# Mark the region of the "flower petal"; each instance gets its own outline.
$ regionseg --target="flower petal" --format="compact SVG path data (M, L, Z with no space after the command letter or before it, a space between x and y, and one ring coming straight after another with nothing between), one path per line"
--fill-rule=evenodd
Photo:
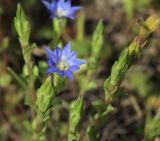
M65 46L62 51L62 56L66 56L68 58L70 55L71 43L72 42L68 42Z
M76 11L80 10L82 7L78 6L73 6L75 7L71 7L70 11L69 11L67 16L69 17L67 18L74 19L74 15Z
M47 8L51 15L51 13L54 14L52 13L56 10L56 6L55 2L53 2L51 3L45 0L42 0L42 2L46 8Z
M69 61L76 59L76 55L77 55L76 51L72 51L69 56L69 58L68 56Z
M70 62L69 63L70 66L78 66L82 64L86 64L87 62L87 61L80 59L76 59L74 60L73 60Z
M69 70L73 72L74 71L79 70L81 68L78 66L73 66L69 67Z
M52 0L51 4L52 8L56 10L57 6L57 2L54 0Z
M67 0L65 3L67 9L70 9L71 7L71 1L69 0Z
M67 70L65 71L64 72L66 76L67 74L67 77L71 80L73 80L73 73L71 71Z
M53 66L53 62L50 58L47 62L47 63L49 66Z
M57 46L54 52L56 54L57 58L56 62L58 63L60 60L62 54L62 50L59 48Z
M58 6L63 6L65 4L65 0L58 0Z
M65 75L64 71L59 70L55 71L61 76L64 76Z
M53 67L48 67L47 71L47 75L48 73L57 72L58 69L56 67L52 66Z
M57 57L55 53L54 52L53 53L51 49L50 51L50 49L46 47L45 50L47 53L50 59L53 59L51 60L55 63L57 63Z
M49 1L43 0L42 1L42 2L48 10L52 10L51 7L51 3L47 2Z

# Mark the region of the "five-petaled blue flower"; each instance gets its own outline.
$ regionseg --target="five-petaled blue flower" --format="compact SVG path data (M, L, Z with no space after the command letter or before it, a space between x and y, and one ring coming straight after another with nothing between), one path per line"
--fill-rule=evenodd
M57 0L52 0L52 2L51 3L46 0L42 0L42 2L46 7L48 10L50 14L50 18L54 19L55 18L67 18L74 19L74 13L78 10L82 8L79 6L73 6L72 8L71 3L71 1L69 0L61 0L55 1Z
M58 47L53 51L48 48L45 48L45 50L47 53L49 57L48 62L48 68L47 73L50 73L55 72L59 74L61 76L65 76L66 74L71 81L73 78L73 72L81 68L79 67L81 64L85 64L86 62L85 60L77 59L76 56L76 51L71 51L71 46L70 42L68 43L67 43L63 49L58 48Z

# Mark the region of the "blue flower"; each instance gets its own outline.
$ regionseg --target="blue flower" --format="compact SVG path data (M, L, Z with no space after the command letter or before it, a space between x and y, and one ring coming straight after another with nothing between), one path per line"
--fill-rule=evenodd
M52 19L57 18L67 18L74 19L74 13L78 10L82 8L79 6L73 6L72 8L71 3L71 1L69 0L61 0L55 1L57 0L52 0L52 2L51 3L46 0L42 0L42 3L45 5L48 10L50 14L50 18Z
M55 72L59 74L60 76L64 76L66 75L71 81L73 78L73 72L81 68L79 67L81 64L85 64L88 63L84 60L78 59L76 57L76 51L71 51L71 46L70 42L68 43L67 43L63 49L58 48L58 47L53 51L48 48L45 48L45 50L47 53L49 57L48 62L48 66L47 73L51 73Z

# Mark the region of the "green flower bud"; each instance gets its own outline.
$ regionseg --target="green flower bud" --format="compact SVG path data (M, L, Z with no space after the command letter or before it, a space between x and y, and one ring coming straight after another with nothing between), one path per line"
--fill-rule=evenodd
M51 104L53 100L53 99L55 96L56 95L54 85L52 79L52 78L53 77L49 76L39 89L37 92L37 98L36 105L37 111L42 113L44 114L48 111L51 106Z
M83 114L84 106L83 97L79 97L79 98L72 102L70 108L70 112L69 121L70 125L69 130L68 141L80 140L79 139L79 135L80 137L79 132L79 131L78 127L79 129L79 124L82 118Z
M39 73L39 68L35 65L33 68L33 75L36 77L38 77Z
M120 83L124 77L129 67L129 53L127 47L122 53L118 61L115 62L112 68L111 79L110 83L112 83L110 84L114 86L118 85L119 87Z
M89 63L88 65L90 70L92 71L96 70L99 62L100 54L104 41L104 26L102 20L98 23L98 24L95 31L94 31L92 39L92 43L91 58L89 59Z
M16 17L14 18L14 22L16 30L19 36L20 44L21 42L22 47L27 47L29 39L30 33L30 25L26 17L20 4L17 5Z
M156 137L160 135L160 110L159 108L154 116L151 114L151 111L148 111L146 123L145 128L145 138L148 140L152 140Z
M135 38L135 40L130 44L129 49L128 47L130 58L129 56L131 62L132 60L133 62L140 58L141 54L141 47L140 49L141 45L141 41L137 38L139 37Z
M153 15L149 17L144 21L143 19L139 21L140 27L140 35L144 37L145 38L151 33L155 31L157 29L160 22L160 19L155 15Z

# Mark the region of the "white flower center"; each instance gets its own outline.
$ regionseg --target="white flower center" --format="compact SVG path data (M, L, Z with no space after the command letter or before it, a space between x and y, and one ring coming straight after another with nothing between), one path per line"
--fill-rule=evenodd
M60 70L67 70L69 67L69 65L66 58L64 57L63 56L57 65L57 68Z
M57 15L58 17L62 17L67 15L67 11L61 8L58 8L57 11Z

